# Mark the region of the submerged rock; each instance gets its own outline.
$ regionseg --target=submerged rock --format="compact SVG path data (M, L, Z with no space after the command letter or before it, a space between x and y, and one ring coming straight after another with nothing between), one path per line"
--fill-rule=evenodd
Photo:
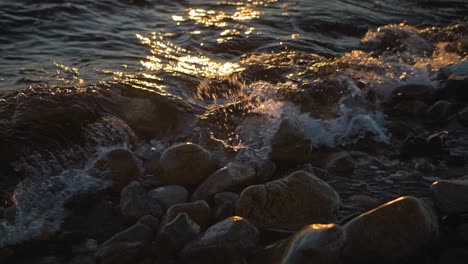
M438 227L437 218L432 209L422 201L416 198L407 196L399 198L361 215L350 221L344 226L346 241L341 254L348 260L359 262L374 261L396 261L400 258L413 254L436 238L438 233Z
M300 122L292 117L288 116L288 117L283 118L281 122L277 132L273 137L271 145L272 149L271 153L271 157L273 160L286 161L305 161L310 159L312 148L312 144L311 140L306 138L304 134L304 128Z
M287 177L282 179L273 181L262 185L254 185L247 188L242 192L236 206L236 215L244 217L255 225L261 227L292 228L314 222L327 222L335 220L335 214L337 209L341 202L339 195L327 183L312 175L302 171L298 171L293 173Z
M167 149L161 156L160 163L163 173L158 176L164 182L168 184L193 185L198 184L211 174L216 168L216 162L214 157L209 151L198 145L190 143L184 143L175 145Z
M343 151L332 154L330 157L329 157L325 167L329 172L334 173L350 173L354 171L355 167L355 163L353 158L347 152Z
M175 185L170 185L166 186L163 186L152 190L148 192L148 196L153 200L159 203L164 212L166 210L170 207L175 204L187 202L189 194L187 190L183 186Z
M259 233L257 229L245 219L237 216L233 216L212 226L198 239L191 242L185 246L181 253L182 258L185 263L230 263L235 260L241 260L250 254L257 246L259 242Z
M209 225L211 216L211 209L207 202L200 200L202 201L198 201L189 203L183 203L174 205L169 208L164 215L161 220L161 227L163 227L168 223L175 219L179 214L184 213L186 214L200 226L202 230L206 229Z
M255 170L247 164L239 162L234 161L229 163L224 167L214 173L210 176L202 183L198 187L192 195L191 199L192 201L201 200L207 200L217 193L225 191L231 191L235 189L242 189L251 184L255 183Z
M468 180L441 180L433 183L431 187L431 191L437 207L440 211L447 214L451 214L464 213L468 212Z
M144 187L138 181L133 181L123 189L122 189L120 201L120 209L122 214L127 221L133 223L142 217L146 215L152 215L156 217L160 217L163 213L162 209L156 200L151 199L148 195Z
M134 157L133 153L128 150L124 149L116 149L107 153L100 159L95 163L95 167L101 170L109 169L111 174L112 182L113 182L112 187L115 191L120 191L124 187L131 181L135 179L140 176L140 169L135 157Z

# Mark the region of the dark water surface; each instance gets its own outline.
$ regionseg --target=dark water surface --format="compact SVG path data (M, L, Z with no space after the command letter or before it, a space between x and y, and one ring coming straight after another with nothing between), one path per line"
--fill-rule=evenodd
M183 81L191 83L196 79L241 71L249 61L244 60L252 54L278 53L285 51L307 54L320 54L328 57L339 55L356 48L367 31L383 25L404 22L414 27L445 26L464 21L468 12L468 4L465 0L443 1L414 1L390 0L386 1L318 0L283 1L279 0L249 1L187 1L131 0L1 0L0 5L0 91L19 89L43 84L64 85L85 85L142 73L151 74L152 88L180 86ZM173 75L185 75L174 80Z

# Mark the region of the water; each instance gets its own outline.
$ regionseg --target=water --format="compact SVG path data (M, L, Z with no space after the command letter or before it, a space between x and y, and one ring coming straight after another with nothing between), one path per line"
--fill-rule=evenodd
M372 139L387 145L391 136L386 127L386 116L369 97L370 91L376 91L377 101L386 99L395 85L403 83L419 83L437 85L436 74L438 70L452 64L446 71L466 71L467 52L448 48L451 42L460 41L467 32L468 3L464 0L446 1L389 1L313 0L216 1L104 0L1 0L0 7L0 94L31 87L56 87L101 85L112 88L123 87L155 93L183 105L196 117L192 129L209 135L209 139L231 150L247 148L264 159L269 154L271 140L285 116L296 119L303 127L306 135L316 146L335 147L354 143L370 134ZM19 211L15 223L0 222L0 230L3 234L0 246L10 244L58 230L64 215L63 204L75 194L105 187L108 182L90 176L87 169L71 169L67 161L77 157L87 159L86 166L91 166L95 147L111 147L115 141L127 148L134 135L122 120L111 118L86 127L87 143L82 146L75 145L56 153L23 157L13 166L26 180L15 189L13 197ZM129 105L143 112L152 108L151 103L140 99ZM154 148L154 143L146 143L143 147ZM51 208L46 215L43 208Z
M286 52L305 54L317 54L329 57L339 56L357 47L361 38L369 29L388 24L404 22L417 27L444 26L466 20L467 4L464 0L446 1L357 1L345 0L309 1L305 0L287 1L268 0L262 1L167 1L145 0L48 0L44 1L24 0L2 0L0 7L0 91L21 89L33 85L47 84L64 85L85 85L114 79L127 74L145 73L150 74L153 88L181 86L193 86L202 78L228 74L243 69L250 61L244 61L252 55Z

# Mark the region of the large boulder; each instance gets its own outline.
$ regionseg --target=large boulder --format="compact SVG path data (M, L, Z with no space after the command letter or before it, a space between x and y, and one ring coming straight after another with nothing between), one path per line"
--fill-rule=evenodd
M180 203L184 203L187 202L189 194L187 190L183 186L175 185L169 185L167 186L163 186L152 190L148 192L148 196L153 200L157 201L161 207L164 211L173 205Z
M191 199L192 201L201 200L207 200L217 193L225 191L230 191L234 189L241 189L255 182L255 170L250 166L244 163L235 161L229 163L224 167L217 171L211 175L201 184L198 187L192 195Z
M431 191L437 207L440 211L447 214L451 214L464 213L468 212L468 180L441 180L433 183L431 187Z
M204 230L209 226L211 217L211 209L206 201L201 200L195 202L187 203L183 203L174 205L169 208L161 219L161 227L163 227L167 224L175 219L179 214L184 213L186 214Z
M273 137L271 145L272 149L271 153L271 157L273 160L284 161L305 161L309 159L311 154L312 148L312 144L311 140L306 138L304 134L304 128L300 122L296 119L292 117L284 117L281 122L279 127L276 133Z
M304 227L291 237L285 244L285 249L279 263L284 264L298 264L307 263L336 264L340 263L339 258L339 253L344 243L345 239L343 228L334 224L313 224Z
M121 191L120 206L121 213L126 221L133 223L142 217L146 215L151 215L156 217L160 217L163 213L163 211L159 204L156 200L150 198L142 184L136 181L133 181L128 185Z
M216 162L214 157L209 151L198 145L190 143L184 143L175 145L167 149L161 156L160 163L163 173L157 176L164 182L168 184L193 185L198 184L211 174L216 168Z
M120 191L124 187L130 182L138 178L141 172L139 166L133 153L126 149L115 149L108 152L103 157L96 161L95 166L97 169L104 170L109 170L112 181L113 182L112 187L114 191Z
M264 184L260 185L254 185L247 188L242 192L236 206L236 215L244 217L255 225L259 227L294 228L313 222L329 222L335 220L335 214L341 202L339 195L327 183L316 177L304 171L297 171L287 177Z
M398 261L399 258L412 255L438 236L438 225L437 218L431 207L423 201L413 197L405 196L407 197L401 197L363 214L353 219L344 226L346 240L342 251L342 255L346 260L353 261L357 263L363 262L368 263L374 261L386 261L391 262Z
M184 263L231 263L236 260L241 260L250 254L254 250L255 250L259 242L259 233L257 229L245 219L237 216L233 216L222 221L212 226L198 239L191 242L185 246L181 253Z

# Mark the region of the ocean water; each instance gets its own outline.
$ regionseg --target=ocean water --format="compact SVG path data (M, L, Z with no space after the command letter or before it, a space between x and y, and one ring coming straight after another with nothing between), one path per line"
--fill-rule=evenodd
M0 95L28 88L104 85L109 88L122 87L160 94L191 109L200 121L193 131L205 131L213 142L220 142L225 148L236 150L250 148L259 155L269 155L271 140L283 118L290 117L302 125L305 135L317 146L335 147L354 143L370 134L374 140L387 145L391 136L387 130L385 114L369 101L369 94L374 93L383 101L397 84L418 83L437 86L437 72L444 68L448 71L467 71L467 50L452 48L451 44L467 42L468 2L463 0L446 1L360 0L297 0L293 1L271 0L228 1L108 0L0 0ZM61 159L53 160L32 155L14 166L27 180L17 186L12 195L19 211L16 223L0 222L0 247L39 236L45 229L51 232L57 231L64 216L63 203L75 194L106 187L109 182L90 176L87 170L94 160L89 160L84 169L62 167ZM88 145L94 145L110 134L118 136L117 130L94 127L98 139ZM123 141L130 141L122 131Z

